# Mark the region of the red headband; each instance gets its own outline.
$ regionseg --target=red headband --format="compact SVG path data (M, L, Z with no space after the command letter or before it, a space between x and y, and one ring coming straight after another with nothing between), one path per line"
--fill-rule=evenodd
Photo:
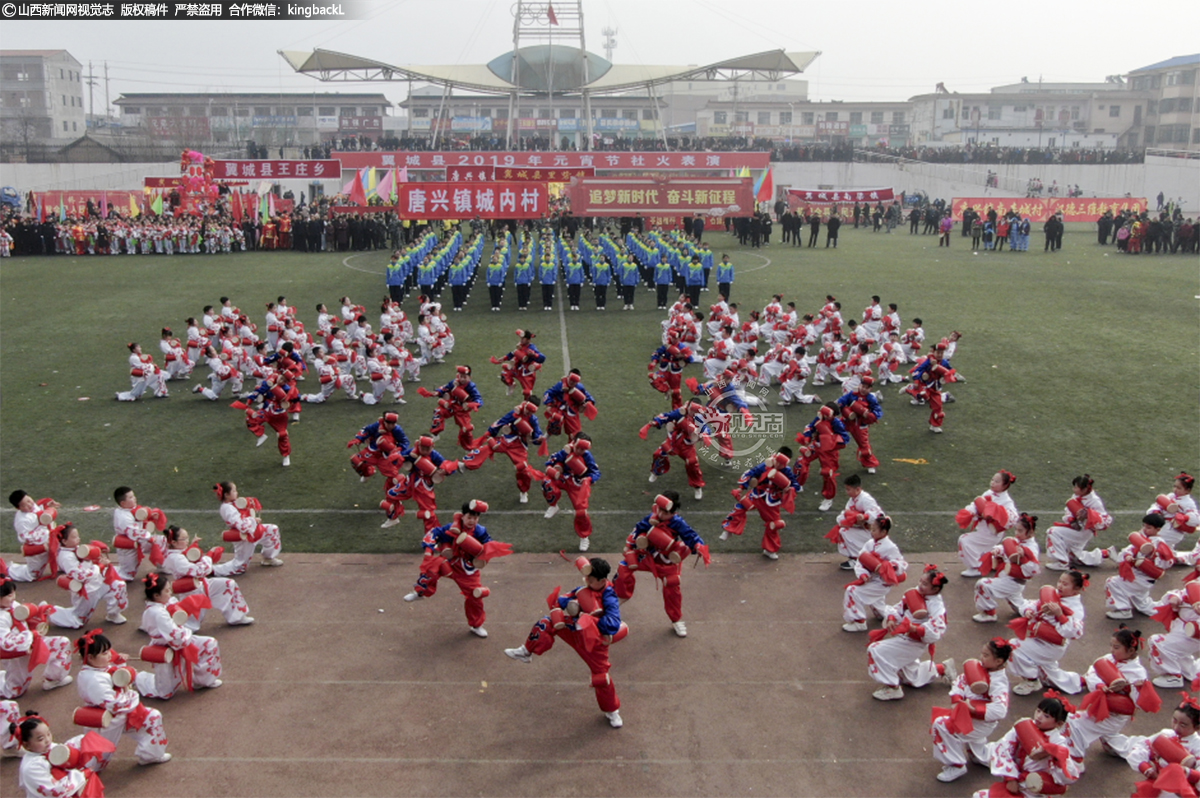
M1011 484L1015 483L1016 479L1015 475L1011 472L1006 470L1001 469L999 473L1004 476L1007 481L1007 484L1011 485Z
M1182 699L1181 706L1188 706L1196 710L1200 711L1200 702L1188 692L1181 692L1180 694Z
M1191 490L1194 485L1195 479L1193 476L1185 472L1181 472L1176 476L1176 480L1182 481L1187 489Z
M144 584L148 587L154 588L158 587L159 581L159 574L151 572L144 578Z
M1134 630L1124 627L1123 630L1129 632L1132 638L1132 648L1135 652L1139 652L1144 648L1145 641L1139 630ZM1122 631L1122 629L1118 627L1117 632Z
M100 627L89 631L81 636L76 642L77 651L82 658L86 658L87 654L86 652L97 636L101 635L103 631Z
M221 501L224 501L225 491L221 484L216 484L213 489L216 494Z
M998 636L991 639L990 643L995 647L1002 650L1006 648L1011 650L1011 646L1007 639Z
M1061 703L1068 714L1076 712L1076 707L1069 701L1067 697L1052 689L1047 691L1043 694L1043 698L1048 699L1056 699Z
M25 742L21 728L24 723L31 720L35 720L42 724L49 725L47 721L40 715L26 715L19 718L15 725L15 729L12 735L23 748Z

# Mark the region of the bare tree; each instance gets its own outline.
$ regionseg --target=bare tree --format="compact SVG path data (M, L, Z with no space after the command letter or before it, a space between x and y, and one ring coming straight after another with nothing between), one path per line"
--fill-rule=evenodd
M22 107L14 114L6 114L3 123L6 140L20 143L19 151L23 154L26 161L31 161L33 145L39 143L44 134L41 123L45 118L34 114L32 108Z

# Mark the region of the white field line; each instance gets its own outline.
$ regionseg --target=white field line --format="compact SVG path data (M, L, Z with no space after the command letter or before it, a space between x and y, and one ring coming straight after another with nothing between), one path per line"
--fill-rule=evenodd
M386 276L386 272L381 272L365 269L350 265L349 261L354 258L366 253L357 253L346 257L342 260L342 264L347 268L365 273L378 275L382 276Z

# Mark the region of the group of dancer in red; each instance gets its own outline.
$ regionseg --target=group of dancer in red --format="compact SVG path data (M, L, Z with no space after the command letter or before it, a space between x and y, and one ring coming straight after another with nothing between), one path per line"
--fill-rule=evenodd
M930 433L943 433L949 384L966 382L951 363L961 336L952 332L923 353L925 335L919 318L906 328L896 307L873 297L859 320L844 321L835 296L806 316L780 295L744 319L725 295L704 314L682 295L664 319L661 345L651 356L649 380L670 405L640 428L643 440L656 428L666 434L651 456L649 482L668 478L672 457L681 459L695 501L704 500L702 453L723 464L745 457L738 446L755 425L755 411L777 385L779 406L816 404L816 413L790 444L758 457L740 476L719 539L744 534L751 512L762 521L761 554L777 561L787 521L816 464L822 483L819 512L831 511L841 488L847 500L826 536L854 577L843 593L843 631L868 634L867 669L881 701L902 699L905 690L941 681L950 686L949 707L935 713L931 728L940 781L958 780L974 760L1000 779L987 796L1060 794L1083 774L1085 755L1095 742L1142 774L1138 795L1189 795L1200 779L1200 706L1189 696L1176 708L1172 729L1146 738L1125 734L1137 711L1156 712L1161 704L1154 687L1195 689L1200 651L1200 575L1194 570L1157 600L1149 595L1174 565L1197 566L1200 548L1181 549L1200 525L1189 473L1178 474L1171 493L1157 496L1125 548L1088 549L1092 537L1113 523L1087 474L1075 478L1063 517L1048 529L1044 566L1060 577L1027 598L1025 589L1044 567L1036 517L1019 511L1009 492L1017 477L1004 469L995 474L988 489L957 513L962 577L976 579L973 621L995 624L1009 608L1012 636L988 640L976 659L935 661L933 648L947 632L947 610L941 596L949 576L932 564L891 604L891 592L909 580L908 563L891 537L892 521L863 485L881 467L869 431L883 416L883 389L891 384L913 405L928 407ZM453 379L419 395L434 400L429 430L410 441L396 412L385 412L351 438L352 465L363 483L380 473L385 528L396 526L412 504L424 530L419 574L406 602L432 598L443 576L459 587L470 633L487 638L481 568L512 551L508 544L492 539L482 521L489 508L481 498L466 502L443 524L437 504L436 487L448 477L480 469L499 454L511 461L520 504L538 481L551 519L565 494L572 504L578 549L588 552L593 529L587 507L600 473L584 423L597 417L597 403L575 368L538 396L535 382L546 361L531 330L519 329L514 349L491 359L514 404L480 432L474 421L485 405L469 365L456 365ZM601 557L575 559L585 584L565 593L556 587L523 644L504 653L525 664L563 639L586 662L600 709L614 728L622 725L608 648L628 635L620 605L634 595L638 572L648 572L660 585L666 614L677 636L689 634L682 613L681 563L693 555L710 562L708 544L682 517L680 493L662 489L627 538L616 570ZM1083 593L1093 568L1117 567L1106 586L1107 618L1121 622L1140 612L1163 624L1165 632L1148 638L1122 624L1111 635L1110 650L1082 675L1061 669L1062 654L1084 633ZM306 355L285 341L263 358L268 372L257 392L286 418L296 398L280 386L304 377ZM989 739L1008 715L1010 693L1023 696L1046 690L1034 713L997 740ZM841 477L840 453L853 439L862 473ZM447 458L434 447L452 421L461 453ZM840 386L840 397L826 403L808 387ZM532 445L545 463L536 468L529 459ZM684 375L692 364L702 368L704 377ZM561 436L563 444L551 455L550 439ZM1148 649L1152 676L1139 661ZM1068 696L1086 693L1076 707Z

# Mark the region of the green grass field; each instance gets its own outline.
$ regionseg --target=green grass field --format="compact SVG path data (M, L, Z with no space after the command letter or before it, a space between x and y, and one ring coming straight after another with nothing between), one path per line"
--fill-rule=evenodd
M707 235L718 255L727 250L740 270L733 292L744 313L780 291L804 313L817 310L828 292L839 296L847 319L857 317L873 293L898 304L905 324L918 315L933 340L956 328L964 333L954 364L969 382L952 388L945 435L928 433L927 412L886 390L884 419L872 432L881 467L865 484L895 520L899 545L908 550L945 550L954 546L953 512L985 489L991 474L1003 466L1019 475L1012 493L1020 509L1042 514L1042 528L1063 510L1072 477L1087 470L1118 521L1102 540L1115 543L1179 470L1200 468L1200 271L1195 257L1120 257L1081 225L1058 254L1043 254L1036 236L1030 253L974 254L956 233L951 250L938 249L935 237L844 230L839 250L790 248L742 249L722 232ZM256 449L238 411L188 392L192 383L170 382L171 398L118 404L112 396L128 387L125 343L136 340L156 356L159 327L184 331L183 319L227 294L261 325L264 303L284 293L310 328L315 328L315 305L348 294L377 317L386 252L355 255L248 254L220 256L42 258L5 260L0 268L1 488L54 496L70 508L99 503L103 512L70 514L87 537L110 538L111 492L119 484L133 485L143 503L179 511L173 519L212 541L221 527L211 483L229 478L263 501L268 519L280 522L288 550L385 552L417 550L421 526L410 513L398 528L379 530L380 479L362 485L348 464L347 440L380 410L348 401L340 392L326 405L308 407L292 430L293 466L283 469L272 442ZM582 311L565 313L566 347L600 406L599 419L585 425L604 476L593 492L596 549L613 552L658 489L676 488L685 496L684 515L713 542L739 470L704 461L708 487L701 503L692 502L679 460L655 486L647 484L650 454L662 438L640 441L635 431L667 403L645 380L647 356L659 344L661 312L654 310L653 295L639 289L637 311L624 313L611 293L608 312L596 313L586 286ZM501 314L489 313L482 283L463 314L447 313L459 344L448 363L423 369L424 386L448 381L455 363L470 363L486 402L476 427L492 422L513 406L487 357L510 350L517 326L531 326L548 361L537 386L542 391L564 370L559 311L517 313L511 286ZM487 521L494 535L524 550L574 549L569 511L545 522L537 487L528 506L520 505L506 458L449 479L438 491L443 509L479 496L503 512ZM815 513L821 483L815 474L785 532L785 551L823 551L832 516ZM426 430L433 405L410 388L399 414L410 436ZM786 410L784 434L766 444L790 441L815 412L811 405ZM757 523L753 533L718 547L739 552L758 549ZM450 428L438 447L448 458L460 455ZM842 475L860 471L851 446L842 456ZM0 549L12 552L16 542L5 514Z

